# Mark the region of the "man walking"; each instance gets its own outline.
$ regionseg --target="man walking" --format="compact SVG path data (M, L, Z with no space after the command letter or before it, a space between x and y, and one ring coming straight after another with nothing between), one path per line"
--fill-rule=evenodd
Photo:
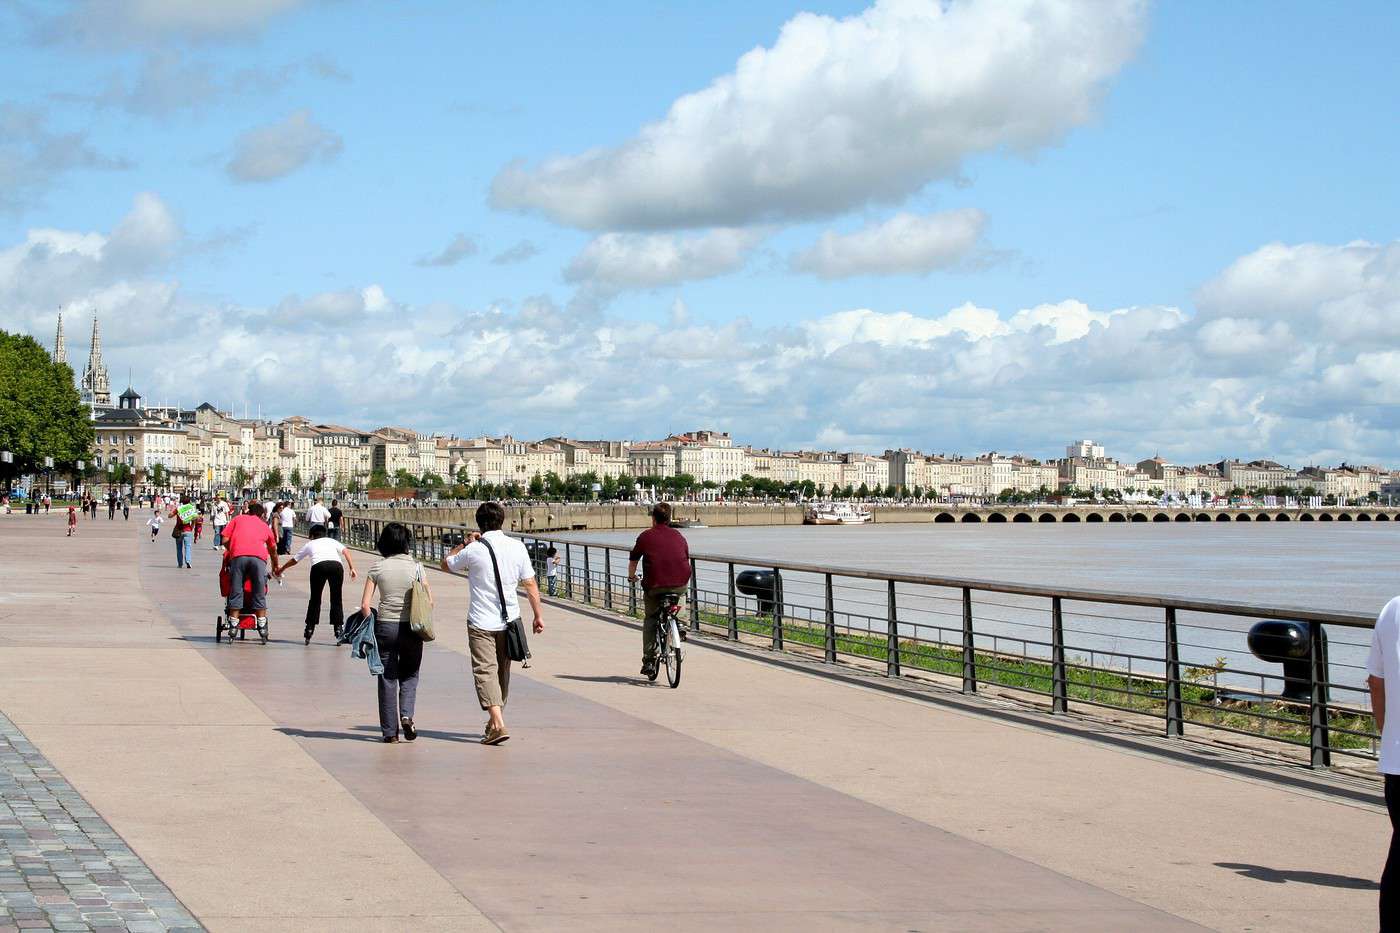
M642 563L641 582L644 592L643 659L641 674L649 678L657 674L659 660L654 652L665 595L671 594L684 595L690 579L690 562L688 544L683 535L671 526L671 508L668 503L660 502L652 507L652 527L639 535L629 557L628 579L636 578L638 562Z
M338 506L338 500L333 499L328 511L329 517L327 523L327 532L329 537L338 541L341 536L341 526L343 519L343 515L342 511Z
M216 550L222 547L224 527L228 524L230 516L230 506L221 496L216 501L212 510L212 521L214 532L214 540L212 546Z
M330 512L324 505L322 499L318 497L314 501L313 505L306 510L305 517L308 526L320 524L324 526L328 524L330 520Z
M506 512L498 502L484 502L476 510L476 520L481 533L452 549L440 564L449 573L464 572L469 579L470 595L468 622L468 640L475 685L480 705L489 714L481 744L498 745L510 737L503 719L503 709L508 697L511 659L507 651L505 631L507 621L521 618L517 589L524 589L533 613L533 632L543 633L542 607L532 561L523 543L501 531Z
M1381 879L1379 907L1381 933L1400 933L1400 619L1400 596L1388 602L1381 612L1376 623L1367 662L1368 682L1375 725L1381 736L1378 767L1384 778L1384 796L1392 829L1388 856ZM1396 697L1397 715L1390 715L1389 697Z
M282 509L279 516L281 539L281 553L290 554L291 547L296 517L296 513L290 501L285 501L282 505Z

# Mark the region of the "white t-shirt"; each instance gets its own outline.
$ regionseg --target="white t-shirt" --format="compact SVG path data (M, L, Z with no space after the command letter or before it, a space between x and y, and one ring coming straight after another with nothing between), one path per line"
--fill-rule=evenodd
M330 519L330 514L329 509L318 503L308 509L306 513L306 519L309 524L327 524Z
M313 564L325 561L339 561L342 554L345 550L345 546L338 541L330 538L320 538L307 541L293 557L299 564L308 560Z
M469 627L485 631L500 631L504 629L490 554L485 545L478 540L447 559L448 567L455 572L465 573L470 583ZM518 618L521 614L516 590L520 582L535 577L530 557L523 543L498 530L485 533L494 551L500 574L502 590L505 596L507 617L511 619Z
M1370 676L1381 678L1386 682L1385 727L1382 734L1378 770L1384 774L1400 774L1400 622L1396 619L1400 611L1400 596L1386 603L1377 620L1367 661L1367 671Z
M546 558L546 571L547 577L553 578L557 576L560 567L562 563L562 558L555 556Z
M281 513L280 520L282 528L291 529L295 527L296 512L290 507L285 507Z
M213 512L213 524L216 526L222 526L227 524L229 520L229 505L220 499L215 505Z

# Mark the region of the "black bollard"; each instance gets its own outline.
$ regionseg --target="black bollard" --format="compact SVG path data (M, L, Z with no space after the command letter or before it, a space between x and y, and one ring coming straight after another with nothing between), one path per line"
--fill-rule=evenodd
M776 596L775 573L771 570L746 570L736 575L735 586L738 591L757 600L757 610L759 615L772 615Z
M1276 620L1264 620L1252 626L1247 639L1251 652L1261 660L1282 664L1284 671L1284 688L1280 698L1305 705L1311 698L1311 651L1309 639L1309 626L1304 623ZM1325 648L1325 629L1321 638Z

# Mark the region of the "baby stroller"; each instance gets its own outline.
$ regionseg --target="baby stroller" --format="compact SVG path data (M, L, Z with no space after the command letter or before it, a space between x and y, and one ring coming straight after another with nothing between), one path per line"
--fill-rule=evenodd
M226 638L231 643L236 637L240 640L245 640L247 630L256 630L261 639L262 644L267 644L269 637L268 623L265 617L260 620L251 610L245 609L240 611L238 623L234 626L227 622L225 612L221 610L216 621L216 644ZM227 607L227 600L231 587L231 578L226 558L221 567L219 576L221 596L224 600L223 606ZM251 599L252 580L245 580L243 585L245 607Z

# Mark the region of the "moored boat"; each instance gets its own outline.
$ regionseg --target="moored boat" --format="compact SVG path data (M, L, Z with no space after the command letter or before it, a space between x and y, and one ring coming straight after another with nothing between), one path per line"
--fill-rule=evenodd
M804 517L804 524L819 525L841 525L869 523L873 521L873 515L868 509L854 507L846 503L829 503L816 505L808 509Z

